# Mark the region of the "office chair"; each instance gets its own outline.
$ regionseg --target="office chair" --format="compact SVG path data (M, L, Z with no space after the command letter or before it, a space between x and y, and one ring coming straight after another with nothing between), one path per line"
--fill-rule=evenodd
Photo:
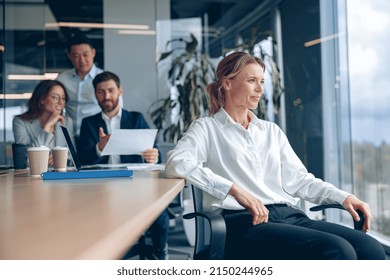
M203 211L203 201L202 203L203 194L202 190L194 186L191 186L193 195L194 211L195 212L186 214L182 217L185 219L190 219L195 218L195 228L196 232L193 259L203 260L207 259L214 260L220 260L224 259L224 255L226 234L226 225L220 209L211 211ZM311 211L321 211L325 209L332 208L342 209L345 210L340 204L330 204L328 205L323 205L315 206L310 208ZM364 223L364 217L362 212L358 210L360 218L359 222L354 222L354 228L361 231Z
M195 218L195 243L193 257L194 260L203 260L207 259L214 260L219 260L224 259L224 255L226 234L226 225L220 209L211 211L203 211L203 191L192 185L191 187L193 196L194 212L183 215L183 219L190 219Z

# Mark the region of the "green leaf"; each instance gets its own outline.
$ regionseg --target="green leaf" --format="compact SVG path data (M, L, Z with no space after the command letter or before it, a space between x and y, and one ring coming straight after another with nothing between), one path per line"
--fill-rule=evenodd
M174 50L167 52L161 54L159 61L162 61L163 60L172 54Z

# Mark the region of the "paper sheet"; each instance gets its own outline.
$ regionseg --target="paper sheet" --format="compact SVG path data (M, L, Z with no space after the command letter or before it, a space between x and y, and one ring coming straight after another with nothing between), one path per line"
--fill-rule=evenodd
M123 155L140 154L147 149L153 148L153 146L157 133L157 129L114 129L112 132L109 140L102 152L102 155Z
M150 171L164 171L165 169L165 165L163 164L149 164L151 163L138 164L132 163L134 164L127 164L127 169L135 171L137 170Z
M165 165L163 164L143 163L125 163L121 164L97 164L98 167L105 168L126 168L130 170L137 171L141 170L142 171L164 171L165 169Z

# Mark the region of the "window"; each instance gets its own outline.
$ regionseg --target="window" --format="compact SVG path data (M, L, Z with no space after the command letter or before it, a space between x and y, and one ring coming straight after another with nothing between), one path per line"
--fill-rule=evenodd
M358 193L356 193L370 204L374 219L372 227L376 231L390 239L390 206L387 202L390 198L390 132L389 128L390 118L390 90L390 82L389 78L390 72L390 55L387 43L390 39L390 20L388 16L390 12L390 4L385 0L366 1L362 0L348 0L347 4L348 20L348 43L351 113L351 126L353 173L353 182Z

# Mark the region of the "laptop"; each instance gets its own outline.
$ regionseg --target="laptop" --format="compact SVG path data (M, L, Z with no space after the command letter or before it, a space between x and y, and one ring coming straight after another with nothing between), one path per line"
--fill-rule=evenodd
M46 172L42 172L41 177L45 180L72 179L89 178L103 178L126 177L133 177L133 171L128 169L117 169L107 168L95 166L82 167L78 156L75 148L72 142L68 131L65 126L60 125L61 129L69 150L71 158L77 171L59 172L50 171Z

